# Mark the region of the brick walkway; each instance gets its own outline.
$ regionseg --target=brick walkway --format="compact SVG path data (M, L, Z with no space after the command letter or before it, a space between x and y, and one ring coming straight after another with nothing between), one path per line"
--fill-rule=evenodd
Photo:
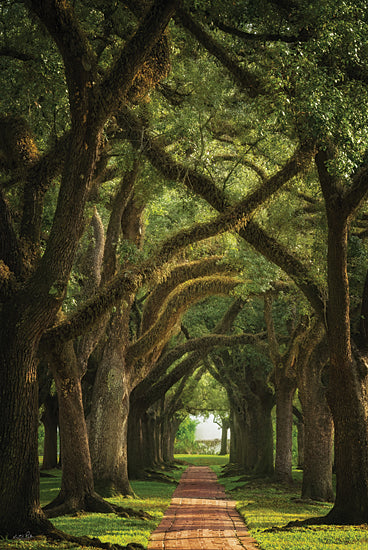
M217 481L216 476L210 468L190 466L184 473L178 486L173 495L172 502L159 526L152 534L147 550L243 550L259 550L254 539L250 535L241 517L236 510L234 501L227 500L224 489Z

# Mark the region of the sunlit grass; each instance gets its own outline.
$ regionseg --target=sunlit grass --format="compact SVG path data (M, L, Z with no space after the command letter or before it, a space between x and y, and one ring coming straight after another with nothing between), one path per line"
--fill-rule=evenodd
M302 472L295 472L295 485L290 488L278 485L266 480L240 481L238 477L220 479L233 499L238 502L237 507L252 534L262 550L366 550L368 546L368 526L320 526L291 528L287 531L266 532L265 530L285 526L289 521L302 520L310 517L326 515L332 505L327 503L307 503L300 500ZM104 542L117 543L124 546L132 541L147 546L150 535L159 523L170 502L175 485L157 481L133 481L132 485L137 497L133 499L111 498L110 502L151 513L152 519L148 520L120 518L113 514L81 514L77 516L68 516L53 519L54 525L68 533L100 538ZM8 541L0 540L0 550L76 550L81 548L71 543L50 543L43 540L31 540L27 541L17 540ZM194 465L209 465L219 474L223 465L227 463L228 457L205 455L177 455L176 458ZM59 489L61 476L60 471L54 470L52 478L41 478L41 501L43 505L55 497ZM183 469L169 473L178 480ZM89 546L82 550L90 550Z
M177 459L194 465L201 466L214 466L212 465L222 466L227 464L229 459L229 455L222 456L218 455L196 455L178 454L174 456Z
M295 482L293 488L278 485L265 480L256 480L245 482L238 482L238 477L220 479L225 486L232 498L238 502L237 509L243 517L252 535L256 539L262 550L366 550L368 546L368 525L358 526L317 526L293 527L286 531L264 532L275 527L282 527L292 521L326 515L331 508L331 503L304 502L300 498L302 472L294 472ZM215 467L215 471L219 473L219 469Z
M153 519L121 518L114 514L79 514L75 516L64 516L52 519L53 524L58 528L67 533L78 536L86 535L90 537L98 537L104 542L108 542L125 546L130 542L139 543L146 547L151 533L160 522L166 509L169 505L176 485L157 481L132 481L131 485L137 497L127 499L116 497L107 500L121 506L147 512L151 515ZM82 548L71 543L57 543L53 544L44 540L21 539L13 540L1 540L0 541L0 550L71 550ZM43 506L49 502L58 494L61 480L61 473L58 469L48 472L53 477L41 477L41 505ZM170 476L178 480L183 472L184 466L169 473ZM92 548L87 546L83 550Z

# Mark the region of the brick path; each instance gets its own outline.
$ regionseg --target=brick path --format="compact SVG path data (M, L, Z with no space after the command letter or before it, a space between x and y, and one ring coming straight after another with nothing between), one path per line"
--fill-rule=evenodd
M241 517L235 508L235 502L227 500L224 489L217 481L216 475L210 468L190 466L184 473L178 486L173 495L171 504L158 528L153 532L147 550L245 550L259 550L254 539L250 535Z

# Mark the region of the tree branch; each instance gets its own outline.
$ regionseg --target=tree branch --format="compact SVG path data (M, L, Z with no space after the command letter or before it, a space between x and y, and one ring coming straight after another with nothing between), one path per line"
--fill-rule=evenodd
M326 306L322 294L322 290L311 276L307 267L293 254L284 246L266 233L255 221L251 220L246 227L239 230L239 235L245 239L250 244L266 258L281 268L291 278L304 294L319 317L324 319Z
M233 77L235 81L242 89L247 91L250 97L255 97L266 92L265 85L261 79L252 72L240 66L236 59L232 57L224 47L216 41L205 31L204 27L194 20L192 16L182 8L177 9L177 19L183 27L187 29L211 54L215 56L230 73Z
M73 119L77 122L82 123L89 100L89 93L88 82L92 87L97 80L97 62L95 54L84 32L81 28L72 6L69 2L57 0L30 0L31 9L39 18L45 26L58 47L64 62L65 72L68 85L70 106Z
M180 0L154 0L151 6L143 16L135 32L125 45L119 57L99 87L97 101L102 109L102 116L105 120L110 113L115 111L132 85L138 71L141 67L162 34L175 11Z
M20 249L16 234L13 226L12 219L8 205L3 195L1 188L0 189L0 258L9 269L17 277L21 276L23 269L22 255Z
M164 309L153 326L135 342L127 348L125 359L128 366L132 366L137 360L146 356L156 348L164 338L166 341L172 329L185 310L194 303L208 296L216 294L226 294L237 286L241 280L227 277L213 277L205 277L188 282L181 285L169 296Z
M165 300L175 287L191 279L216 274L225 273L230 274L234 272L233 268L221 261L224 258L220 256L214 256L199 260L178 264L172 269L166 279L157 285L152 291L145 301L142 316L142 321L141 330L143 334L151 326L153 321L157 316Z
M19 50L16 48L9 46L3 46L1 47L0 48L0 56L5 57L9 57L18 60L27 62L30 61L34 61L38 59L33 55L33 54Z
M279 346L276 335L273 319L272 310L273 297L269 292L264 295L264 316L266 324L268 336L269 349L270 357L274 366L278 366L282 358L279 350Z
M296 35L291 35L267 33L249 33L235 27L226 24L220 20L214 17L213 21L217 28L226 33L236 37L240 38L245 41L258 42L281 42L288 43L305 42L310 38L310 34L304 29Z

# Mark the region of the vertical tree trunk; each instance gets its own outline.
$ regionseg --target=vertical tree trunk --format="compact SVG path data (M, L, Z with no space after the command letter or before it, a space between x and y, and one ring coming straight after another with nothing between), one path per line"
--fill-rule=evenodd
M276 446L275 469L274 476L277 481L283 483L292 483L292 439L293 417L292 406L293 408L293 399L296 388L296 379L285 376L279 377L275 384L276 396Z
M55 347L49 357L49 364L52 371L58 393L59 409L59 419L61 444L62 479L60 492L56 498L44 508L48 517L55 517L59 515L76 512L80 510L105 512L112 511L111 506L98 496L94 490L93 476L88 443L87 428L85 420L82 396L81 378L82 374L78 366L72 341Z
M141 408L131 399L128 420L127 448L128 456L128 475L129 479L142 479L145 466L144 461L144 447L143 424L142 416L146 413L141 411Z
M254 436L256 443L257 455L252 474L264 476L272 475L274 471L273 432L273 427L271 413L273 406L273 397L266 395L263 398L259 398L256 407L256 418L253 426L254 432Z
M96 490L105 496L111 496L116 494L129 495L133 494L128 478L127 453L127 438L130 390L130 381L122 369L124 358L120 349L115 349L108 348L105 353L98 370L94 387L89 422L89 441L93 472Z
M44 403L45 408L41 418L41 420L44 426L45 435L44 440L43 461L41 469L46 470L56 468L58 464L57 444L58 436L58 403L57 396L48 395Z
M298 457L298 461L297 468L299 469L303 469L304 467L304 458L305 438L304 421L298 419L297 424L297 435Z
M52 526L46 519L40 507L39 500L38 429L38 396L35 328L30 322L25 324L21 322L19 316L24 306L13 306L9 308L4 307L0 321L0 371L1 375L0 394L1 411L0 420L0 478L1 496L0 519L0 536L19 536L29 531L32 535L37 535Z
M228 448L228 440L229 422L226 418L225 420L222 420L221 433L221 439L220 456L222 456L226 455L228 451L227 446Z
M303 409L304 427L304 453L302 498L308 498L326 501L333 501L334 497L332 484L333 442L333 425L331 413L326 400L326 389L322 382L322 372L326 360L323 348L326 344L322 342L321 346L318 346L303 369L297 369L299 397Z
M328 338L330 353L330 362L328 400L333 416L335 432L336 502L327 518L332 522L351 523L357 524L368 521L368 411L367 396L368 374L365 361L353 360L350 340L349 295L347 271L347 220L340 216L337 206L331 203L328 209L329 226L328 273L329 295L328 322Z

